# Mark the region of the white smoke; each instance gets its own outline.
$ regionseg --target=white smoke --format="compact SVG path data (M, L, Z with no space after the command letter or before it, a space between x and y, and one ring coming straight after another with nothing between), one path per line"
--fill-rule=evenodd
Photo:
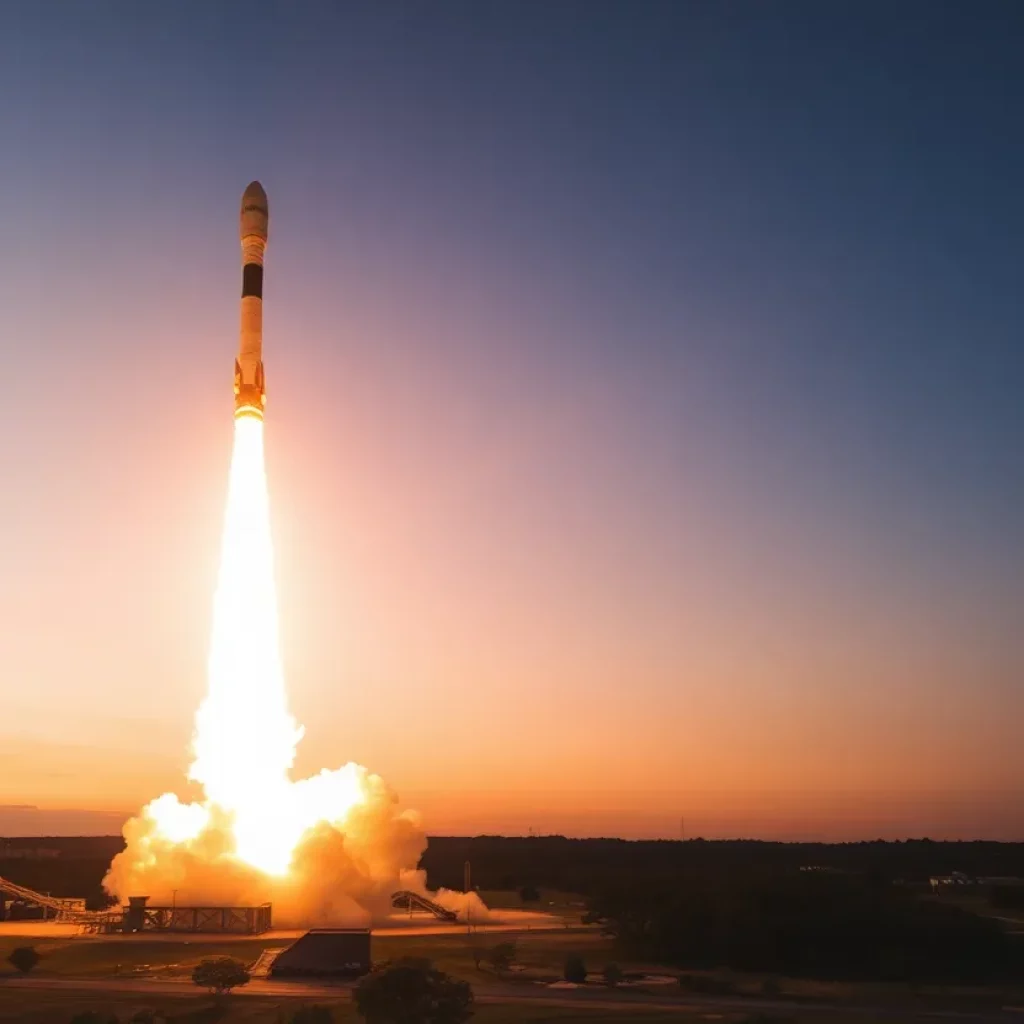
M341 822L321 821L304 833L294 851L287 874L269 875L236 857L233 816L213 806L180 804L174 796L164 795L125 825L126 849L116 856L103 883L108 892L123 902L130 896L148 896L152 905L169 905L174 898L179 905L246 906L272 902L275 927L364 925L385 920L391 911L391 894L404 887L427 894L423 873L415 869L427 841L417 813L398 810L396 797L380 777L353 763L341 770L357 774L364 799L349 810ZM168 837L165 822L175 817L199 821L199 832L183 840L176 833ZM455 910L453 895L444 892L443 905ZM474 906L473 920L482 920L487 912Z

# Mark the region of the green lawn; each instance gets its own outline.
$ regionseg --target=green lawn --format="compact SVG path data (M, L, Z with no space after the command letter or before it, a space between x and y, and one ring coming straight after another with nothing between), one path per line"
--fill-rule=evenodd
M248 963L253 962L267 945L285 945L258 938L223 942L204 941L200 939L134 940L127 938L85 938L35 939L24 937L4 937L0 942L0 978L10 971L6 959L15 946L32 945L43 958L34 972L41 975L102 976L163 972L187 974L201 958L214 956L231 956Z
M32 938L8 936L0 939L0 978L11 971L6 961L11 950L20 945L32 945L43 958L35 972L41 975L96 976L155 974L186 975L203 957L232 956L248 964L256 960L265 948L287 945L287 940L255 937L228 941L208 941L200 937L135 940L131 938ZM474 946L486 952L499 943L515 942L518 962L526 967L560 973L568 954L581 954L592 971L599 971L614 957L609 939L592 930L579 930L468 934L462 930L442 935L416 936L378 936L373 938L373 956L376 961L418 956L433 960L439 968L466 979L481 978L474 964Z
M579 924L586 911L583 897L577 894L547 889L540 889L540 901L523 903L517 890L489 890L480 892L480 897L489 908L496 910L510 909L542 912L559 917L571 924Z
M473 980L481 977L474 960L474 948L482 950L486 962L486 953L500 943L514 942L516 949L516 961L520 966L552 972L560 976L566 957L571 954L581 954L591 971L600 971L609 962L615 959L610 939L593 930L567 930L499 933L464 933L429 936L382 936L373 938L373 956L375 960L396 959L400 957L424 957L432 960L439 968L459 977Z

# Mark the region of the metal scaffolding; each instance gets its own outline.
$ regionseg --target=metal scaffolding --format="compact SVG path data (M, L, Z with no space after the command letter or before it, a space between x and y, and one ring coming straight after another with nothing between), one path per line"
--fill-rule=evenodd
M148 897L131 897L123 911L123 932L128 933L146 931L218 933L239 934L260 934L270 930L271 926L272 907L270 903L253 906L148 906Z

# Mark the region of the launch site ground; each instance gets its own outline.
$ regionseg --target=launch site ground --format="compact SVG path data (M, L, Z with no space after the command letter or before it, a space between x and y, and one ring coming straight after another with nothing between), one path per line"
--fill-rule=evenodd
M72 939L86 941L127 942L160 942L179 937L178 933L149 932L126 936L116 934L108 935L82 935L79 924L38 921L0 922L0 943L4 938L17 936L35 939ZM497 912L487 921L472 925L473 932L490 933L564 929L565 920L557 915L529 911L510 910ZM441 923L421 916L411 917L397 911L385 922L373 926L374 937L395 936L449 935L455 932L466 932L467 925ZM258 940L293 940L305 933L303 929L273 929L258 936ZM197 935L193 941L214 942L239 942L239 935L225 934Z
M475 1023L488 1024L573 1020L624 1024L637 1021L705 1021L735 1024L762 1022L814 1024L851 1019L892 1022L936 1018L991 1022L1024 1020L1024 993L1003 989L969 990L779 979L779 992L765 996L763 976L731 974L732 990L724 996L687 994L656 966L618 961L626 971L649 971L649 981L611 990L600 983L603 966L617 958L608 937L581 922L577 899L565 896L548 902L551 913L498 911L504 921L486 928L406 922L374 930L373 959L379 961L407 957L427 957L443 970L472 983L476 1000ZM211 997L197 991L190 978L193 967L204 957L228 955L253 965L265 950L287 946L295 933L281 932L248 937L201 935L74 936L67 926L19 921L0 928L0 1021L23 1021L32 1024L66 1024L75 1013L89 1010L127 1022L140 1010L160 1010L168 1020L183 1022L221 1020L276 1024L306 1002L332 1006L337 1022L357 1021L349 985L255 979L225 999L220 1011ZM503 941L515 941L517 967L503 978L475 962L474 949L489 949ZM44 959L26 979L7 971L6 956L28 939ZM582 956L594 982L577 988L554 987L568 955ZM489 894L493 906L502 902L500 894Z

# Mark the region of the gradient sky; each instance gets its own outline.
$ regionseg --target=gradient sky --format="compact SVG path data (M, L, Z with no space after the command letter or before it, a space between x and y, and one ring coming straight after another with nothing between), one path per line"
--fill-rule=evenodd
M182 789L193 712L202 694L229 451L239 283L238 199L251 178L264 182L272 209L265 300L269 468L287 675L295 714L308 726L297 767L304 772L356 759L384 776L435 832L536 831L643 836L690 834L849 838L910 835L1024 837L1024 311L1023 6L1015 2L781 2L151 3L51 0L0 6L0 481L0 806L0 832L116 830L124 813L167 788Z

